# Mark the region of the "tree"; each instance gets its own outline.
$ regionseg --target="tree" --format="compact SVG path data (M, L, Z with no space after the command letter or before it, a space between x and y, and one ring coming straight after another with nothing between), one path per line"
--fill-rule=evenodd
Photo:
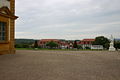
M15 44L15 48L29 48L29 44Z
M77 41L74 41L73 48L78 48Z
M91 49L91 48L86 46L85 49Z
M117 49L120 49L120 42L115 41L114 47Z
M21 44L15 44L15 48L23 48L23 45Z
M82 49L84 48L80 45L78 45L78 49Z
M108 38L107 40L107 38L103 36L98 36L100 37L96 37L94 42L92 43L95 45L103 45L104 48L108 49L109 48L109 44L110 42Z
M51 48L58 47L58 44L52 41L50 42L49 42L45 45L48 46Z
M34 44L34 48L38 48L38 41L36 40Z
M30 45L26 44L21 45L24 47L22 48L29 48L29 46Z
M110 45L110 43L106 43L105 45L104 43L104 47L107 49L109 49Z

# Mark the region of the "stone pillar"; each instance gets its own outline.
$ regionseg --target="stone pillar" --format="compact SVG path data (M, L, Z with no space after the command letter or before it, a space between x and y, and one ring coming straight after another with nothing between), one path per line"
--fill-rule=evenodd
M14 19L11 19L10 22L11 22L10 29L10 53L13 54L15 53L15 48L14 47L15 41L14 36L15 38L15 32L14 34L15 30L15 27L14 29L15 24L13 23L15 23Z
M14 48L15 42L15 20L14 19L10 19L10 46L9 50L10 48L10 53L13 54L15 53L15 46ZM15 14L15 0L11 0L10 6L11 4L10 9L11 12L14 16Z

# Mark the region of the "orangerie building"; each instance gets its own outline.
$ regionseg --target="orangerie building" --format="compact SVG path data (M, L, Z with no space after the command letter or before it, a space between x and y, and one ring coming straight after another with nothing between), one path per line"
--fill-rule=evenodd
M15 16L15 0L0 0L0 54L14 54L15 52L14 44L15 40L14 38L15 32L14 34L15 30L15 20L19 17Z

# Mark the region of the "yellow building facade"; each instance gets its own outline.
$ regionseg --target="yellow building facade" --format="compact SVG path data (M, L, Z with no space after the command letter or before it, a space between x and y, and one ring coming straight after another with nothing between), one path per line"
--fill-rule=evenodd
M15 0L0 0L0 54L14 54L15 52L14 44L15 42L15 20L19 17L15 16Z

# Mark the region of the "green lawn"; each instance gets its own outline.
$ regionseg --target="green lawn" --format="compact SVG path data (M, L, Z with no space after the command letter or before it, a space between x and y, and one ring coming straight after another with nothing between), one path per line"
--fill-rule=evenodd
M36 49L32 48L16 48L16 50L54 50L67 51L106 51L104 50L93 50L87 49L89 50L83 49L52 49L40 48Z

